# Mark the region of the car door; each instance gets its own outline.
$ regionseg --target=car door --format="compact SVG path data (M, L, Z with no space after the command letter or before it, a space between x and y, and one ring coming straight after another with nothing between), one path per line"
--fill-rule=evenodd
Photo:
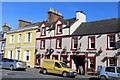
M55 61L54 68L54 72L57 74L61 74L62 70L62 68L60 64L56 62Z
M2 68L6 68L8 66L6 65L8 60L4 60L2 63Z
M106 73L106 75L110 78L117 78L117 75L115 67L106 67L106 71L105 69Z
M117 76L120 80L120 67L116 67L117 75Z

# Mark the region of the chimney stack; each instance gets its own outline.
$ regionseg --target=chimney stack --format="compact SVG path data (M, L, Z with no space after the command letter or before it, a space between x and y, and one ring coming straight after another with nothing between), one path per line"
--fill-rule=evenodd
M76 20L81 20L82 22L86 22L86 15L81 11L76 11Z
M30 21L18 20L19 22L19 27L18 25L19 28L32 23L30 22L32 21Z
M62 13L54 9L50 8L48 14L48 22L52 22L56 21L59 17L62 18L63 18Z
M8 23L4 23L3 27L2 25L2 30L3 32L7 32L11 30L11 29Z

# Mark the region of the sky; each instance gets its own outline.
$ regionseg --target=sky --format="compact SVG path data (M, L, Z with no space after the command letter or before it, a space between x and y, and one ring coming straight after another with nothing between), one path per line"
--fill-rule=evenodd
M113 18L117 18L118 16L118 2L2 2L2 24L0 24L1 27L4 23L8 23L12 29L14 29L18 28L18 20L23 20L27 21L31 18L33 23L38 22L40 22L44 20L47 20L47 13L49 10L49 8L52 8L57 10L61 12L64 17L64 19L74 18L76 15L76 11L83 11L83 13L85 13L87 17L87 22L100 20ZM1 32L2 28L2 26L0 29Z

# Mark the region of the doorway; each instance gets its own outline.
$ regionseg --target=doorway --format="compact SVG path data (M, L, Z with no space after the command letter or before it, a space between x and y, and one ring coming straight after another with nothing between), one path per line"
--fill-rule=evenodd
M85 73L85 56L84 55L80 56L82 55L74 55L76 56L72 56L72 60L74 61L76 67L76 71L80 74L81 74L81 75Z

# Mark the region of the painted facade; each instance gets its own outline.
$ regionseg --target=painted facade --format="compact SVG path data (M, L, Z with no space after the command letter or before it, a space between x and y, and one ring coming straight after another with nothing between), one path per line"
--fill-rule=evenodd
M6 39L6 44L4 57L7 58L15 59L25 61L28 66L33 67L34 67L34 63L35 49L36 41L35 37L37 29L37 26L32 27L30 26L26 26L28 27L17 28L19 29L9 31L7 34Z
M80 26L82 22L86 22L86 15L83 13L79 11L77 11L76 14L76 18L68 19L59 18L55 21L54 22L50 22L50 23L46 21L47 22L43 21L39 27L40 28L40 32L37 32L36 43L37 43L36 47L37 53L36 51L35 67L41 67L42 61L44 59L54 59L63 61L67 63L71 68L76 69L76 65L74 63L77 61L75 60L76 61L72 60L76 57L73 56L76 55L74 50L78 49L77 48L78 41L78 37L74 36L72 36L72 33ZM83 55L85 54L80 54L77 56L81 58L81 61L84 61L85 56ZM87 65L83 64L81 64L85 66L83 68Z

